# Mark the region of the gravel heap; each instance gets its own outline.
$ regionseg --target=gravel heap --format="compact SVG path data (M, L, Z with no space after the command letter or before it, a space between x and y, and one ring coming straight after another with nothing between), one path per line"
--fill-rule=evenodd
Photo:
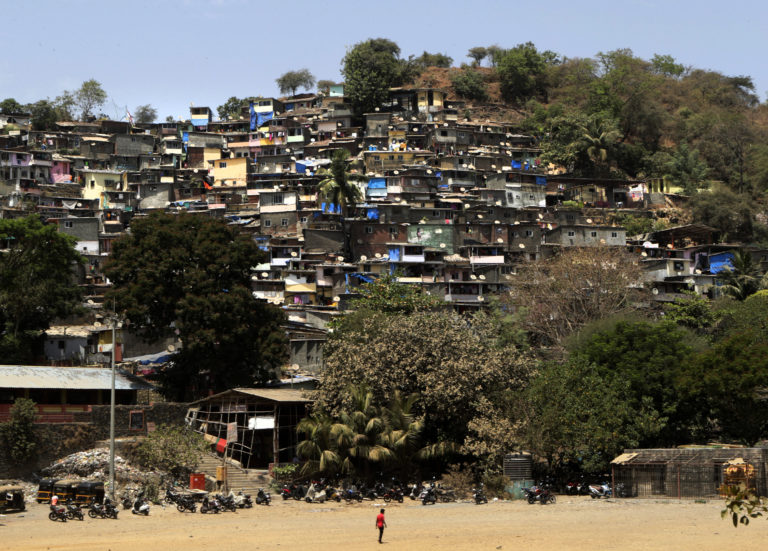
M109 448L96 448L89 450L83 451L72 454L58 460L47 467L43 468L41 472L44 477L101 480L106 481L109 476ZM116 482L125 484L146 482L149 478L156 478L160 473L149 471L143 471L130 465L126 460L116 454L115 459L115 474Z

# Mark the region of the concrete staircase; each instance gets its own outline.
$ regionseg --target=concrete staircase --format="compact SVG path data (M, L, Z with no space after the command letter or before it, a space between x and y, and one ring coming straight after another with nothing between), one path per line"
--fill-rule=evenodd
M271 483L272 479L266 470L243 469L239 466L229 461L224 464L227 466L227 480L228 488L236 492L242 490L246 493L250 493L254 497L259 488L268 488ZM215 480L218 467L222 466L222 459L212 454L204 454L197 468L197 472L204 473Z

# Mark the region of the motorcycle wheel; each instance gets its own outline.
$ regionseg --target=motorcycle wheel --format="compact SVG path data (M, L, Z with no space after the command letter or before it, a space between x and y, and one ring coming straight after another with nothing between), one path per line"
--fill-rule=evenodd
M207 507L203 506L201 506L201 511L200 509L201 514L205 514L208 510Z
M528 503L530 504L534 504L535 502L535 498L531 496L529 496L528 499Z
M361 503L363 500L362 496L358 495L357 498L358 503Z
M67 519L70 520L74 520L74 513L71 511L67 511L65 514Z
M487 504L488 503L488 499L486 498L484 498L483 501L483 503Z
M253 504L251 502L247 502L244 506L246 508L250 508L248 509L252 508ZM286 499L285 496L284 499Z
M392 502L391 501L392 498L390 496L386 496L383 498L386 503Z
M52 510L49 514L48 518L52 521L55 521L56 519L56 515Z
M398 496L398 501L399 503L403 503L404 499L403 500L403 496Z
M592 494L589 496L593 499L595 499L599 496L594 495L596 494Z
M186 509L184 505L178 504L177 506L177 510L180 512L185 512Z
M308 503L312 503L312 499L308 497L304 499L306 500L305 501Z
M422 501L422 505L425 506L427 505L427 500L425 499L423 500Z
M88 515L89 517L94 519L98 517L99 515L96 511L91 509L90 511L89 509Z
M549 498L549 503L554 504L556 503L556 496L552 495Z
M112 519L117 520L118 516L118 512L119 511L115 510L113 511L112 511L111 515L110 515Z

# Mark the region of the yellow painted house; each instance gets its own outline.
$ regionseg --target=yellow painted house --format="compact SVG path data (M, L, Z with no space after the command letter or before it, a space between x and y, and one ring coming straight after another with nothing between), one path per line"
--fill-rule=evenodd
M214 186L223 186L246 185L249 168L249 159L246 157L235 157L237 158L218 159L209 162L209 175L212 175L214 179Z
M99 170L85 170L80 171L80 180L83 186L82 194L84 199L88 200L93 199L103 199L105 193L122 192L127 191L127 172L123 171Z

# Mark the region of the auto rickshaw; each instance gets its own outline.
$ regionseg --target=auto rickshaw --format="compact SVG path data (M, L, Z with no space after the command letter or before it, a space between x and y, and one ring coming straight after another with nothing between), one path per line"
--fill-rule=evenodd
M88 503L94 499L98 503L102 503L105 494L104 483L99 481L81 481L75 488L75 494L74 499L76 503L83 504Z
M53 494L54 484L59 480L52 478L47 478L40 481L36 499L38 503L49 503Z
M21 486L8 485L6 486L0 486L0 510L3 511L12 510L25 511L24 491Z
M55 481L53 489L53 494L58 496L60 504L66 503L67 500L71 499L75 500L76 488L80 482L76 480L66 479Z

